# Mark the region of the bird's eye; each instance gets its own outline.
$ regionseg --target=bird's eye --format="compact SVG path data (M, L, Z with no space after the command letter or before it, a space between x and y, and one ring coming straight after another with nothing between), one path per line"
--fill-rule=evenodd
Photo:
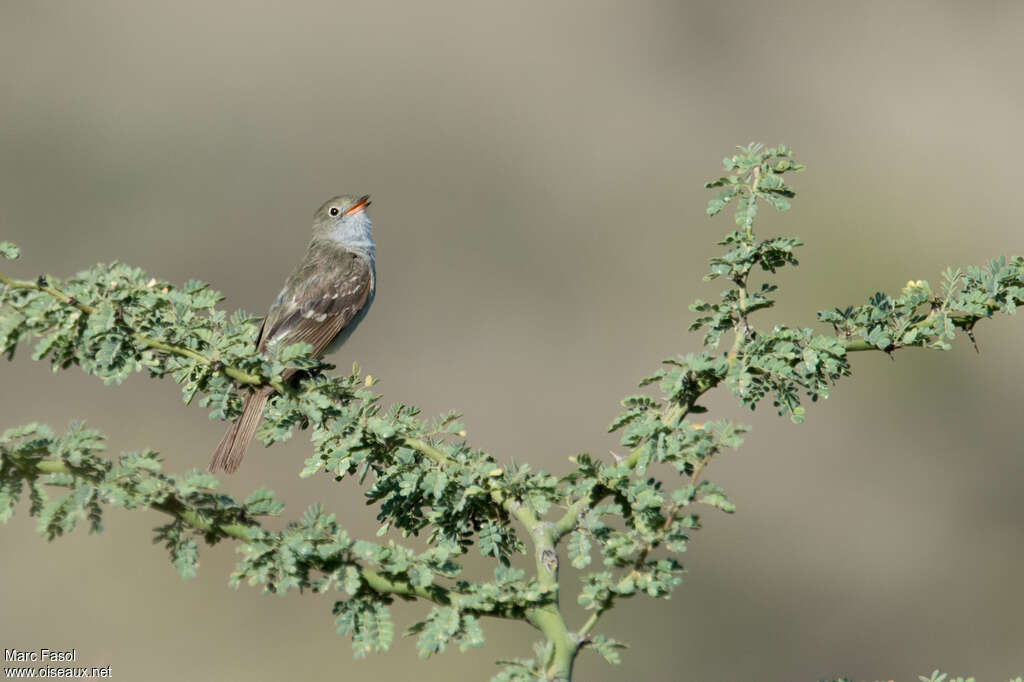
M339 213L339 209L336 207L331 207L329 210L330 215L333 216L337 216Z

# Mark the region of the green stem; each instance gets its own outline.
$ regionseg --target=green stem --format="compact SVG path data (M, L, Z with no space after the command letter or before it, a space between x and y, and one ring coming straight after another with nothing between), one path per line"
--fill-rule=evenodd
M609 601L608 607L603 607L595 610L579 630L578 633L581 638L585 638L592 630L606 609L612 605Z
M745 222L745 230L747 238L750 239L753 234L752 228L753 220L753 214L754 206L757 200L757 191L761 175L761 165L755 165L752 170L752 181L750 187L751 198L748 207L747 216Z
M529 526L533 540L537 578L541 591L550 594L550 602L528 609L526 616L527 620L542 632L552 647L551 655L545 673L545 679L552 680L567 681L571 679L574 660L579 648L580 639L571 633L560 611L559 599L557 539L553 524L537 522Z

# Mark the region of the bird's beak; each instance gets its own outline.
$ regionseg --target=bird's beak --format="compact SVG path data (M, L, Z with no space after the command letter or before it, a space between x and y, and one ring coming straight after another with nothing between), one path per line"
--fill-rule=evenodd
M371 204L369 195L364 195L358 199L354 205L344 212L345 217L364 211Z

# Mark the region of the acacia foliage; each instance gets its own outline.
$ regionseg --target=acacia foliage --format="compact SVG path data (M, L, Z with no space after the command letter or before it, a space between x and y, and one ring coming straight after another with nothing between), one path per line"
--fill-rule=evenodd
M268 489L238 501L218 492L217 478L195 470L166 474L159 456L151 450L107 458L101 433L74 423L61 435L38 423L10 429L0 434L0 521L11 519L19 499L26 496L41 533L51 540L84 523L99 532L106 507L158 509L170 519L154 531L183 578L195 576L200 544L234 540L241 556L230 583L259 585L271 594L296 589L333 594L337 631L351 637L355 656L387 650L396 632L389 607L397 599L420 600L425 610L409 627L423 656L481 644L486 616L524 621L543 635L532 657L505 660L495 680L568 679L577 654L588 647L616 664L623 644L595 631L601 615L634 595L667 599L682 580L681 554L700 525L700 505L731 513L734 508L723 489L705 477L709 462L721 451L739 446L746 427L729 419L706 420L701 400L712 389L725 388L752 410L765 399L796 422L804 418L803 400L826 397L837 380L851 373L849 352L863 350L893 351L910 346L947 349L959 329L972 336L975 323L998 312L1013 313L1024 297L1024 259L999 259L986 266L947 271L937 293L925 281L911 281L898 295L877 294L864 304L818 313L824 332L808 327L757 328L755 314L774 305L776 271L797 265L797 237L758 237L753 228L760 204L785 212L795 194L785 176L803 169L787 148L750 145L724 160L724 175L706 185L719 191L707 208L711 216L733 204L735 227L723 237L706 278L726 283L717 302L695 301L692 331L703 331L703 350L667 359L622 402L622 413L610 424L629 454L608 458L577 454L572 472L558 476L524 465L501 464L485 450L470 444L457 414L425 419L413 405L386 405L357 367L339 376L304 343L273 349L268 357L255 352L258 317L219 309L223 296L200 281L176 286L121 263L96 265L71 277L16 280L0 274L0 352L11 358L22 347L57 371L77 367L111 385L139 372L178 383L185 403L196 401L215 419L230 420L239 415L242 392L268 385L276 387L257 435L267 444L288 440L299 429L311 430L312 452L299 475L324 475L361 488L385 535L422 537L427 549L418 552L398 542L352 538L325 507L315 503L280 532L263 528L259 517L284 511ZM567 624L560 605L570 595L590 613L585 623ZM491 561L490 572L468 575L462 559L474 551ZM0 257L19 258L16 245L0 241ZM533 570L518 569L512 559L524 553L532 560ZM290 382L281 379L288 369L300 370Z

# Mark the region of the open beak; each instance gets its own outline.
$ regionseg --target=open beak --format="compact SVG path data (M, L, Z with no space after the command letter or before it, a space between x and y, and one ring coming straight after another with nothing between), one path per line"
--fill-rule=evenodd
M364 195L358 199L354 205L344 212L345 217L364 211L371 204L369 195Z

